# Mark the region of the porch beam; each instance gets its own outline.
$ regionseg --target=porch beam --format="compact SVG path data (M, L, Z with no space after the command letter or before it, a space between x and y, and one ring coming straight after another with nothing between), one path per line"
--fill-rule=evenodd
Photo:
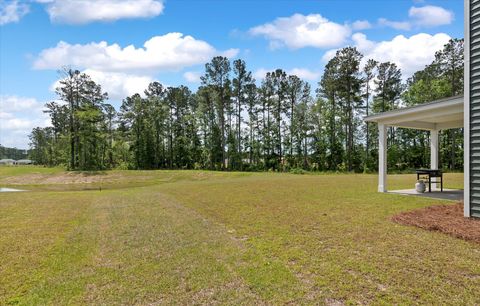
M405 121L407 122L403 122L395 124L394 125L394 126L402 128L416 129L423 130L433 130L437 129L437 125L434 123L425 122L419 121Z
M447 122L437 123L437 129L440 130L450 129L457 128L462 128L464 127L464 123L463 119L454 121Z
M409 121L423 120L434 119L438 117L445 116L456 115L461 116L463 113L463 108L455 107L450 107L428 112L421 112L413 113L398 115L393 118L388 118L390 119L385 118L384 121L385 124L394 125L398 123Z

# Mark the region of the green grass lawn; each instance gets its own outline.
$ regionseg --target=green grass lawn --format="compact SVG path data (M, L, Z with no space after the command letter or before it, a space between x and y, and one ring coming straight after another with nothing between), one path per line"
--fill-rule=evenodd
M268 173L230 173L195 171L115 171L102 173L70 174L57 169L1 167L0 172L0 186L31 190L29 192L0 194L0 305L69 304L307 304L480 304L480 245L457 239L447 235L392 223L389 218L396 213L435 204L450 203L437 200L376 193L377 175L299 175ZM415 182L415 175L391 175L388 188L410 188ZM446 188L462 188L463 174L446 174ZM92 177L93 184L84 179L76 183L76 176Z

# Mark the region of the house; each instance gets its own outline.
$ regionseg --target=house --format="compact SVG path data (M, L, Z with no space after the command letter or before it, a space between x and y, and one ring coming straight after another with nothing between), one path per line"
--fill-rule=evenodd
M464 165L464 216L468 217L472 216L476 217L480 217L480 0L464 0L464 18L465 58L464 75L465 79L464 86Z
M33 163L33 161L28 159L23 159L16 161L16 164L19 165L32 165Z
M438 152L439 131L454 128L462 128L464 125L464 96L457 96L438 100L427 103L405 108L397 109L369 116L364 119L367 122L374 122L378 124L379 146L379 175L378 192L387 192L387 131L388 127L396 127L412 129L425 130L430 132L430 169L438 169L438 163L439 159Z
M391 126L426 130L430 131L430 142L431 148L430 169L438 169L438 130L453 128L464 128L464 188L463 193L464 217L480 217L480 0L464 0L464 25L465 51L464 80L464 95L431 102L413 107L400 109L370 116L364 119L368 122L377 122L379 131L379 175L378 192L387 192L387 127Z
M12 159L0 159L0 165L15 165L16 163L16 161Z

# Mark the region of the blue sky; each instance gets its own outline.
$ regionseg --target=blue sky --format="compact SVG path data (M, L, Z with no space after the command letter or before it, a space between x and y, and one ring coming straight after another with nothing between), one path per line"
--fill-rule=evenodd
M315 86L326 62L338 48L353 44L366 56L382 61L394 61L402 68L405 78L432 61L434 53L451 37L463 38L463 1L381 0L248 0L242 1L214 0L45 0L0 0L0 145L28 148L28 134L33 126L44 126L49 123L42 111L43 104L56 98L52 89L59 76L57 70L66 65L87 72L109 92L111 103L118 108L122 98L135 92L142 92L148 81L157 80L167 85L185 84L194 89L199 85L198 80L206 61L214 55L224 55L233 58L243 58L256 77L260 78L265 71L281 68L300 76Z

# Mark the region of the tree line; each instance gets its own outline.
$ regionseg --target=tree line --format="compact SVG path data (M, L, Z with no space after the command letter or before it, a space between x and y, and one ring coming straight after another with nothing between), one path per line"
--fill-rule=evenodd
M404 82L400 68L395 63L366 60L355 47L340 49L326 65L315 93L307 82L280 69L266 73L263 79L257 82L242 59L232 61L219 55L206 64L199 88L194 92L185 86L166 87L157 82L150 83L143 94L135 94L123 100L119 110L108 104L108 94L86 74L73 69L65 69L56 89L58 100L45 104L51 119L51 127L33 129L30 135L30 157L38 163L50 166L63 165L72 170L119 169L199 169L253 171L288 171L294 169L317 171L375 171L377 166L377 127L362 121L364 116L460 94L463 90L463 39L453 39L436 53L434 61ZM429 166L429 133L424 131L392 128L388 131L389 168L399 170ZM454 170L463 168L463 130L457 129L441 131L440 152L440 167Z
M3 146L0 143L0 159L12 159L16 160L25 159L28 157L28 150L24 150L20 149L7 147Z

